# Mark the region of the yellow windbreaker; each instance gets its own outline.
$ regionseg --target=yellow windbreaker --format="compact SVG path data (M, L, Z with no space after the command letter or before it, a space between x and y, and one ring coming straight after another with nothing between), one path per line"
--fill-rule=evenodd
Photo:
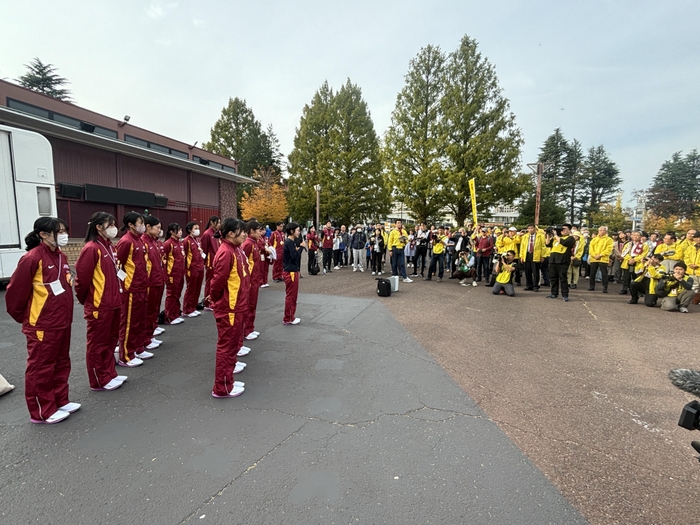
M644 267L643 259L647 257L649 249L648 244L639 242L642 244L642 249L641 253L633 257L631 254L634 243L630 241L624 245L622 253L623 255L623 260L621 264L621 269L630 269L630 264L633 264L633 269L631 270L635 273L640 273ZM634 263L629 262L634 259Z
M591 240L589 246L588 264L597 263L610 264L610 257L613 251L613 240L610 236L606 235L603 238L596 235ZM595 258L596 255L600 255L600 259Z
M535 233L535 236L533 246L533 262L539 263L545 255L544 256L545 246L545 236L540 230ZM520 260L525 262L529 246L530 238L530 234L526 232L520 239Z
M700 245L692 245L689 247L684 247L684 262L688 265L693 264L698 266L698 268L692 269L689 266L686 271L686 275L693 275L695 280L696 276L700 276Z

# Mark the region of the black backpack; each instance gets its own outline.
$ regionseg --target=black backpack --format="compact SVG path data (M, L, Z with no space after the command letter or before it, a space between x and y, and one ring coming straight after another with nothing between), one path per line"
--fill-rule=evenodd
M317 260L315 256L312 261L312 265L310 269L309 270L309 274L312 275L316 275L320 272L320 268Z
M391 295L391 284L389 279L383 278L377 278L377 294L383 297L387 297Z

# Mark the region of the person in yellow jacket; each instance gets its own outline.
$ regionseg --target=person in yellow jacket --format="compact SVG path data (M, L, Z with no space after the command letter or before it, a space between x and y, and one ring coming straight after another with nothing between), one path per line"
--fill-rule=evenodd
M391 259L392 276L396 276L400 275L405 283L414 282L407 276L405 268L404 250L405 246L408 241L408 232L403 228L401 220L397 220L394 228L390 233L388 237L388 247Z
M494 270L497 275L495 281L492 291L492 295L498 295L502 289L505 294L511 297L515 296L513 281L516 269L515 257L516 255L515 251L511 250L505 254L497 256L499 259Z
M572 236L577 240L572 251L571 261L567 273L567 277L569 284L569 288L576 289L579 280L583 254L585 248L586 242L579 230L573 231Z
M631 240L624 245L622 252L622 259L621 268L623 272L622 284L622 288L619 294L624 295L628 293L630 284L638 275L643 272L644 266L644 260L648 254L649 246L641 241L641 231L633 231L631 234Z
M659 254L654 254L644 262L644 271L631 283L630 288L631 299L627 304L637 304L640 293L645 296L644 301L646 306L651 307L656 305L658 298L656 294L656 287L659 281L667 275L664 267L662 264L663 256Z
M677 241L675 233L671 232L667 232L664 236L663 240L656 248L654 252L655 253L663 255L664 259L664 266L666 269L667 273L672 273L674 265L678 262L684 260L683 253L683 244Z
M600 271L602 276L603 293L608 293L607 289L609 280L608 275L608 269L613 250L613 240L608 234L608 226L601 226L598 230L598 234L591 239L589 246L589 252L588 261L590 268L590 278L588 290L593 292L595 288L597 272Z
M692 238L693 244L685 246L683 251L684 255L684 261L687 267L686 274L693 278L693 289L695 296L693 300L693 304L700 304L700 232L692 230Z
M527 233L522 236L520 240L519 250L520 260L524 268L526 283L525 291L538 291L540 286L540 271L545 249L545 237L541 230L537 229L534 224L528 224L527 229Z

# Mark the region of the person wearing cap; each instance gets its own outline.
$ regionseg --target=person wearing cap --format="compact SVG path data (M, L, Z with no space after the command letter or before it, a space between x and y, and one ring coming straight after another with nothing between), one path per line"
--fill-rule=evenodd
M693 286L694 298L692 302L694 304L700 304L700 232L694 230L689 230L687 236L691 234L692 231L692 238L693 244L686 246L683 251L684 255L684 261L687 267L686 274L693 278Z
M477 282L481 281L483 277L488 280L490 278L491 270L491 257L493 252L494 246L493 240L486 227L482 227L480 231L480 235L476 237L474 242L477 265Z
M561 235L556 231L551 234L547 234L546 240L546 244L551 250L549 264L549 270L551 286L551 293L546 298L554 299L558 297L560 286L563 299L565 302L569 302L569 290L567 278L567 271L571 261L572 251L576 243L575 238L569 235L571 224L563 224L561 228Z
M682 313L689 313L688 307L694 296L694 292L692 291L694 280L693 278L685 274L686 266L684 262L680 261L675 263L672 274L665 277L661 278L656 286L656 294L661 300L661 310L668 311L679 311Z
M567 277L570 289L576 289L580 275L580 268L582 264L583 251L586 245L585 240L579 231L574 231L572 234L576 242L572 251L571 261L567 273Z

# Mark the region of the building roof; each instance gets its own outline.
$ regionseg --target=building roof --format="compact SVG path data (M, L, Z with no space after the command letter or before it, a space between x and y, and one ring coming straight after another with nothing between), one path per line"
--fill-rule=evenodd
M50 120L38 117L9 108L0 105L0 123L19 127L47 135L94 147L108 151L121 153L125 155L200 173L206 175L235 182L248 183L258 183L254 179L226 171L210 167L191 160L177 157L120 140L98 135Z

